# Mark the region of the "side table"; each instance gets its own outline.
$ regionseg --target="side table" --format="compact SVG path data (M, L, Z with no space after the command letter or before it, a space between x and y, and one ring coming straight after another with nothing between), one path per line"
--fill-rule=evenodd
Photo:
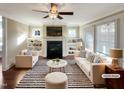
M110 66L107 65L105 68L106 75L107 74L120 74L120 78L106 78L106 87L110 89L124 89L124 68L114 68Z

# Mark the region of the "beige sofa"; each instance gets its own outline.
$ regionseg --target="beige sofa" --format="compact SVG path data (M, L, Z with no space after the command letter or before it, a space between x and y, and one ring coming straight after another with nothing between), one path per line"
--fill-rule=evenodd
M34 56L26 55L17 55L15 59L16 59L16 62L15 67L18 68L32 68L38 60L38 56Z
M35 65L38 60L39 55L38 57L37 52L32 52L32 54L28 55L24 53L23 55L23 53L19 55L16 55L15 59L16 63L15 61L15 67L18 68L31 68Z
M94 85L94 86L103 85L105 84L105 80L102 78L102 74L106 73L105 72L105 64L102 60L101 58L99 61L100 62L94 62L95 58L97 55L93 54L94 56L94 60L92 57L92 62L89 61L86 55L87 55L87 50L85 56L83 53L83 57L75 55L76 63L87 76L91 81Z

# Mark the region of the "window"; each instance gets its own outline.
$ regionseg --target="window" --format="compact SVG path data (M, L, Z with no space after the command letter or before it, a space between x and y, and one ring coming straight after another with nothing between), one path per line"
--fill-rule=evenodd
M115 22L110 22L105 24L99 25L97 25L96 28L96 35L95 40L96 38L95 42L96 40L96 47L95 48L96 52L101 53L105 55L108 55L109 54L109 50L110 48L114 48L115 46L115 39L116 41L115 36L115 30L116 32L115 27Z
M75 27L69 27L68 30L68 37L77 37L77 33L75 32L77 32L77 28Z

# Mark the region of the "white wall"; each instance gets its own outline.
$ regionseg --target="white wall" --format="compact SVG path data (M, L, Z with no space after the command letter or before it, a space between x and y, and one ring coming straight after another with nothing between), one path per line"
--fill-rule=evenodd
M123 49L124 51L124 12L120 12L103 18L97 20L89 23L82 26L81 25L82 30L81 28L82 32L80 33L83 33L82 36L84 39L84 28L87 26L94 26L94 29L91 30L94 31L95 29L95 25L105 23L111 21L117 20L117 31L118 37L117 42L118 46L117 44L118 47ZM93 37L95 36L93 35L92 35Z
M42 39L43 37L43 26L29 26L29 32L28 36L29 38L33 38L32 33L32 29L36 28L40 29L41 33L40 37L38 37Z
M3 47L4 45L3 52L4 50L3 55L3 70L6 70L11 67L11 65L15 63L15 57L21 50L26 48L27 47L26 40L26 39L28 35L28 26L15 21L4 17L3 20L3 28L4 32L3 35L4 33L3 38Z

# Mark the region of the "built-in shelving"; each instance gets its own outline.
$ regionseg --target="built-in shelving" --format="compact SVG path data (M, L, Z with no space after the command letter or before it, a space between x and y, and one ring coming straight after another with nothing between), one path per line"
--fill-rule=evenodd
M68 38L67 41L67 55L74 55L75 53L76 52L81 50L77 49L78 47L82 47L81 46L80 42L81 44L82 42L80 38ZM79 44L80 44L80 45L79 46Z
M30 50L41 51L42 49L42 40L40 39L28 38L27 41L27 48Z

